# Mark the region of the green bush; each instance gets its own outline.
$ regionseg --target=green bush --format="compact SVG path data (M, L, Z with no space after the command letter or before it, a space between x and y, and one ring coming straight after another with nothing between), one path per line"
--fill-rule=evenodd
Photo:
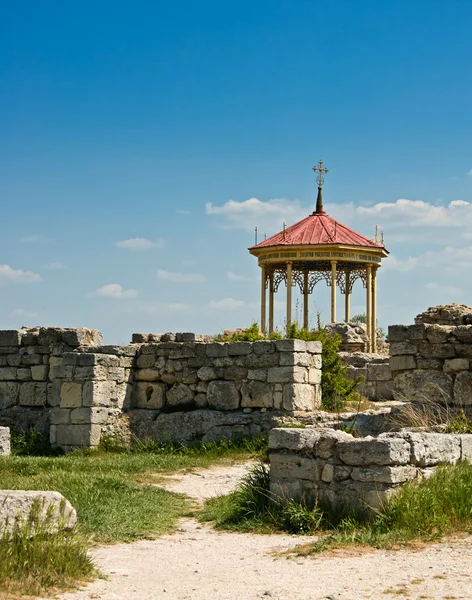
M48 435L37 431L33 428L31 428L19 432L11 431L11 454L17 456L58 456L64 452L59 448L53 448L50 443Z

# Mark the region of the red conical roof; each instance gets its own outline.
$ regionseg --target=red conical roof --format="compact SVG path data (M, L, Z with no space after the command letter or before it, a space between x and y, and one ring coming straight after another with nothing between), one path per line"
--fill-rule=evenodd
M306 218L252 247L250 249L262 248L276 246L318 245L337 244L378 248L384 248L383 244L376 243L335 220L325 213L317 213L315 212Z

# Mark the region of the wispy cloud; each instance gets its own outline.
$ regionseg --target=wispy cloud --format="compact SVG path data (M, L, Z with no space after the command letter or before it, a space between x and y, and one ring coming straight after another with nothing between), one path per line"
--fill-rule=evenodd
M165 240L161 239L154 241L144 238L132 238L124 240L118 241L115 244L117 247L133 251L144 251L149 250L155 248L160 248L164 246L164 241Z
M252 281L256 278L246 276L244 275L237 274L230 270L230 271L227 272L227 279L231 281L241 282L246 281Z
M59 262L50 262L44 266L45 269L52 270L64 270L66 267L63 263Z
M191 211L184 209L176 209L176 214L186 215L190 215L191 213Z
M239 300L229 297L218 300L212 300L208 303L209 308L220 310L237 310L242 308L246 306L246 301Z
M24 309L20 308L13 310L12 315L15 316L19 317L23 317L27 319L29 318L33 318L37 317L37 312L32 311L28 311Z
M168 303L166 306L169 310L178 312L182 312L189 311L191 307L188 304L176 302L174 303Z
M157 272L157 278L162 281L177 283L202 283L208 280L204 275L196 273L188 273L172 272L160 269Z
M472 176L472 169L470 169L467 173L468 176Z
M4 264L0 266L0 283L36 283L42 281L41 275L34 273L30 271L25 271L21 269L13 269L10 265Z
M137 290L131 289L125 290L120 284L112 283L104 286L95 290L94 295L107 298L122 299L132 299L137 298L138 294Z
M54 243L53 239L43 235L39 234L35 235L32 235L24 236L19 239L20 243L34 244L49 243Z
M462 295L464 293L463 290L455 286L441 284L435 281L432 281L425 285L425 288L430 291L435 292L439 294L444 294L452 296Z

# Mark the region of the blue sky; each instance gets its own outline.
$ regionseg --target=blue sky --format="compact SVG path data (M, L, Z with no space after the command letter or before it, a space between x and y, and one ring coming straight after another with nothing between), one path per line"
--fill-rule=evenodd
M429 306L453 301L471 304L472 232L472 80L471 59L472 3L467 0L436 1L246 1L154 2L27 1L3 4L0 25L0 186L1 215L0 258L0 329L31 325L88 326L102 330L108 343L128 342L133 331L195 331L211 333L249 324L259 316L259 281L256 261L246 250L254 241L254 225L269 235L313 211L317 184L311 168L321 157L329 169L323 193L327 210L334 217L371 238L376 223L383 229L390 254L379 274L379 324L408 322ZM329 289L319 286L310 306L328 320ZM354 292L353 311L364 312L362 287ZM283 293L277 302L278 320L283 323Z

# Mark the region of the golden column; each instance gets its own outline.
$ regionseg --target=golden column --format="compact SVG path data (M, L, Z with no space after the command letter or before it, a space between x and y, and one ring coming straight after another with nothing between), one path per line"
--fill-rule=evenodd
M333 260L331 262L331 322L334 323L336 322L336 267L337 261Z
M303 289L304 301L304 306L303 304L304 312L304 329L308 331L309 325L309 312L308 305L309 291L308 287L309 281L309 271L304 271Z
M345 321L347 324L350 320L350 274L349 270L346 270L345 291Z
M287 262L287 267L286 271L287 279L287 291L286 312L286 323L287 331L291 324L292 306L292 262Z
M377 267L374 266L372 273L372 310L371 333L371 351L375 353L377 349L377 319L376 315L377 311L376 285L376 279Z
M264 335L266 331L266 269L264 265L261 268L261 330Z
M367 333L368 343L367 352L371 352L372 344L372 336L371 332L372 328L372 265L368 264L366 268L366 275L367 273L366 282L366 315Z
M274 274L271 269L269 276L269 334L273 333L274 327Z

